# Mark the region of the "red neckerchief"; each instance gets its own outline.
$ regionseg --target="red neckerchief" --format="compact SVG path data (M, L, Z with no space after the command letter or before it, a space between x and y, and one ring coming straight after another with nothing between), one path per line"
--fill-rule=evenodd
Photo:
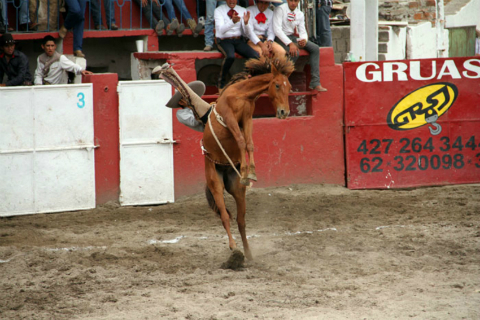
M291 22L295 21L295 14L294 12L290 12L288 13L287 14L287 20Z
M238 14L234 9L230 9L227 14L231 20L232 18L232 17L234 13L238 15Z
M258 14L255 17L255 18L258 22L259 24L263 23L264 25L267 19L264 13L262 12Z

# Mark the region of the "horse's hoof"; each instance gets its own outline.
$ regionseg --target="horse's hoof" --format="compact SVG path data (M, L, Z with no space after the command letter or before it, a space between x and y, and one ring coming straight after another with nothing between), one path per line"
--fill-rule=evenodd
M245 186L250 186L250 182L248 178L242 178L240 181L241 184Z
M225 269L240 270L244 268L244 262L245 258L243 253L239 250L238 249L234 249L228 260L222 264L221 268Z
M249 173L248 175L248 179L255 181L257 181L257 177L255 173Z

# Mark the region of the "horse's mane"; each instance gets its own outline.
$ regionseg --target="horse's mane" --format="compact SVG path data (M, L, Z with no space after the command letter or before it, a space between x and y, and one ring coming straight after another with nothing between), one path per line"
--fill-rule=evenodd
M278 72L288 77L294 70L294 65L292 61L287 58L287 56L275 56L271 58L262 56L258 59L253 58L248 60L245 64L245 71L235 74L220 93L220 95L230 86L234 84L242 81L247 80L252 77L265 74L272 72L272 64Z

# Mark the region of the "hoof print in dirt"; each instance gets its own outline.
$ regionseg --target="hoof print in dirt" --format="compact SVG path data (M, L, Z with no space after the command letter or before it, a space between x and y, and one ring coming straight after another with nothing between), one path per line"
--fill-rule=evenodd
M239 250L235 248L227 261L222 264L221 268L224 269L240 270L244 268L244 262L245 258L243 253Z

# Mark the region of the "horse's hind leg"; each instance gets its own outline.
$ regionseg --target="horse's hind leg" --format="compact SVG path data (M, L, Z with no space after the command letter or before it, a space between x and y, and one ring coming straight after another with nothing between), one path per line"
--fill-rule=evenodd
M227 233L229 241L229 246L231 250L235 249L237 247L235 242L232 236L230 228L230 216L226 208L223 191L224 189L223 181L221 181L215 167L215 164L207 159L205 159L205 170L207 185L207 187L214 199L214 204L209 202L210 206L215 212L220 214L221 221Z
M246 211L246 187L240 183L240 179L233 170L229 170L229 172L225 173L224 180L226 190L232 195L235 200L237 207L237 221L239 232L241 236L244 249L245 256L249 259L253 259L249 246L246 234L246 223L245 219Z

